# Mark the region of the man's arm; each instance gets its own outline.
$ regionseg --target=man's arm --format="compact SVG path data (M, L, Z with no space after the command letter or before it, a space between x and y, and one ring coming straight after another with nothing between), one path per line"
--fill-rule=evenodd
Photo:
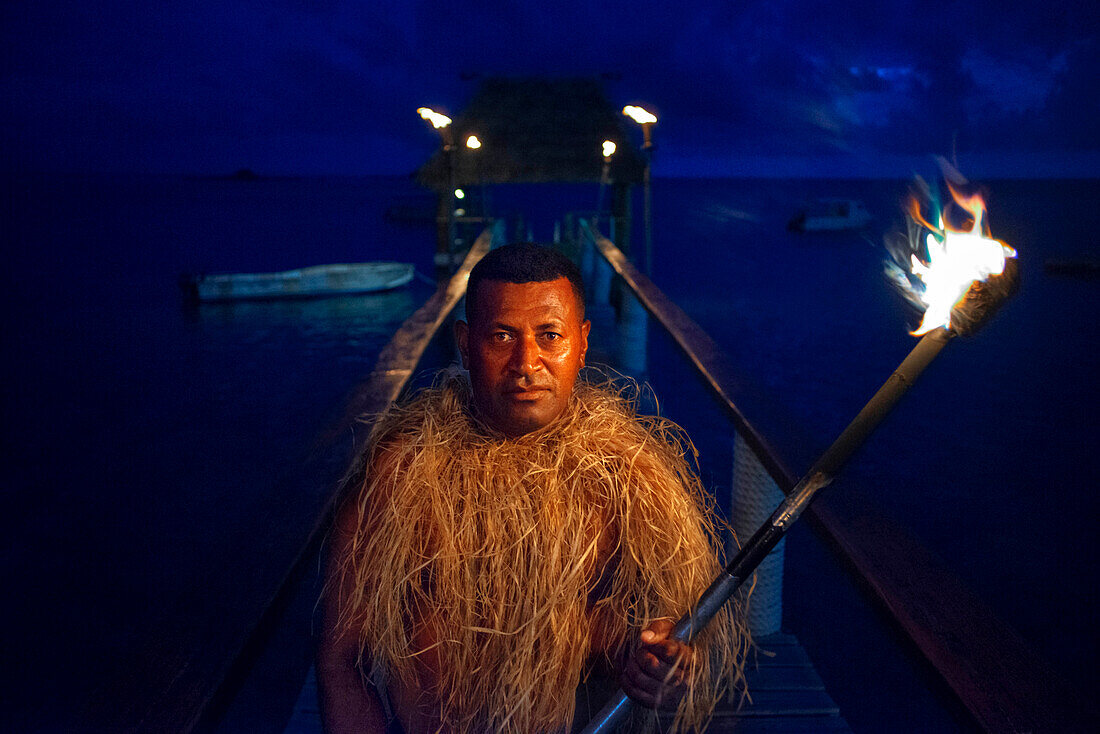
M383 734L386 724L383 708L374 687L365 679L357 663L359 658L357 633L339 629L337 625L340 600L346 597L348 579L341 579L340 572L358 526L358 510L355 502L343 502L335 522L325 572L327 582L322 604L322 624L316 659L319 700L324 731L330 734L361 732L369 734ZM364 663L369 665L370 661L364 653Z

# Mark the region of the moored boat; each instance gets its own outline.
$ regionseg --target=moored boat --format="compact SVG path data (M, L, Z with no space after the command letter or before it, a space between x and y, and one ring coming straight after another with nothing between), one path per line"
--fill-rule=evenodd
M258 273L228 273L188 276L181 279L181 285L190 296L200 301L212 301L312 297L363 293L386 290L404 286L414 277L414 266L409 263L387 262L365 262L363 263L325 264L278 272Z

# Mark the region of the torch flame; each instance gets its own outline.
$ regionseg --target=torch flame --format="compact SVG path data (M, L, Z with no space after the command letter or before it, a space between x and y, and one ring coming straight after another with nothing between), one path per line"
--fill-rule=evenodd
M422 107L417 109L418 114L425 120L429 121L436 129L444 128L451 124L452 119L427 107Z
M614 142L609 140L605 140L602 144L602 154L605 159L609 159L615 152L618 146Z
M648 111L641 107L633 105L623 107L622 114L629 117L639 124L652 124L657 122L657 117Z
M963 298L974 283L1004 272L1006 258L1016 257L1016 250L1002 242L991 238L987 221L985 203L980 194L965 195L949 182L948 187L956 204L970 214L969 226L955 227L946 222L942 212L937 216L938 226L931 225L921 213L919 202L911 201L910 214L914 220L930 231L926 237L928 261L924 262L915 255L911 256L911 271L924 283L924 291L918 295L926 307L921 325L912 334L916 337L941 326L950 328L951 311Z

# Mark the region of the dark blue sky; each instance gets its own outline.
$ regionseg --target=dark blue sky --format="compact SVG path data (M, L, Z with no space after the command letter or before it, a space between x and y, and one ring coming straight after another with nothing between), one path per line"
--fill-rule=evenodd
M735 175L745 173L906 174L913 161L957 147L960 162L978 175L1100 174L1099 14L1095 3L985 0L950 2L641 2L331 2L302 0L80 3L43 0L4 4L3 167L10 170L223 173L245 166L269 174L407 173L427 157L437 140L414 113L421 104L457 112L477 87L468 74L613 75L606 88L614 103L642 102L659 112L657 175Z

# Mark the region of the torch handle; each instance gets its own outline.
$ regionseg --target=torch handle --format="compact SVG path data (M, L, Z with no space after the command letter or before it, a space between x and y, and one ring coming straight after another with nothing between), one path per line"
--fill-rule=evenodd
M864 442L929 364L955 336L954 332L941 327L933 330L924 335L893 373L833 443L821 456L810 470L809 474L821 473L832 479L844 465L850 457Z
M954 336L953 332L940 328L927 333L853 420L779 505L767 522L760 527L701 596L693 608L676 623L670 636L677 641L690 643L774 548L812 500L818 490L829 484L850 457L864 442L923 371ZM587 725L581 734L608 734L616 730L630 715L631 701L621 688Z

